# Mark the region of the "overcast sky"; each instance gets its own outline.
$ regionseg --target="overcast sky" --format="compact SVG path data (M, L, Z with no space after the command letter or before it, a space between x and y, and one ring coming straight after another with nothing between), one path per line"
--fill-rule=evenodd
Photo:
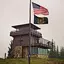
M7 53L8 49L8 47L12 38L11 36L10 38L10 31L11 31L14 29L10 26L21 24L28 23L29 21L29 0L0 0L0 57L4 57L4 53ZM47 39L51 41L52 39L55 41L56 45L60 46L58 47L63 46L64 46L64 0L32 0L32 2L34 2L42 6L43 6L49 10L49 16L48 14L49 24L45 25L36 25L38 26L42 29L40 31L42 34L43 38ZM33 12L33 7L31 13L32 11L32 21L31 21L33 24L33 15L34 17Z

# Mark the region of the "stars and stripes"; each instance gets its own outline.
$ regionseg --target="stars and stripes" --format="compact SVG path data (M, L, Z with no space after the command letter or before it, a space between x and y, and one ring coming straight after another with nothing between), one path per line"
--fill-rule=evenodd
M48 10L44 7L32 2L34 10L34 14L38 14L49 15L49 14Z

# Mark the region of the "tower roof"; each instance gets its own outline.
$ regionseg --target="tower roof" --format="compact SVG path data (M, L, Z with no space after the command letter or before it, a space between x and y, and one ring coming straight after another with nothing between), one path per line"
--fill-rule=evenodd
M18 29L22 27L29 27L29 23L25 24L24 24L12 26L13 28ZM31 23L31 28L36 29L34 30L41 29L35 25Z

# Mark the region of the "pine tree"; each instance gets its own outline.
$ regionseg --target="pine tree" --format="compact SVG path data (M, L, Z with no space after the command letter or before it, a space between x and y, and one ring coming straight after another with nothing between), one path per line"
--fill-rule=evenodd
M52 39L52 49L50 49L49 56L49 58L56 58L56 47L54 42L53 41Z
M54 49L53 44L53 38L52 41L52 45L51 43L52 47L49 52L49 58L52 58L53 56L53 47Z
M12 57L11 53L12 49L12 40L9 48L8 46L9 51L8 49L8 58L11 58Z
M62 47L60 51L60 58L64 58L64 47Z
M56 57L59 58L59 50L57 45Z
M56 58L56 47L54 42L53 49L53 58Z

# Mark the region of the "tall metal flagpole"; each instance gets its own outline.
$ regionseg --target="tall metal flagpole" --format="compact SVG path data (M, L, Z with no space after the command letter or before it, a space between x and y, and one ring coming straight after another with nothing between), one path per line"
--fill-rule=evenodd
M30 54L31 42L31 0L30 0L29 5L29 42L28 53L28 64L30 64Z

